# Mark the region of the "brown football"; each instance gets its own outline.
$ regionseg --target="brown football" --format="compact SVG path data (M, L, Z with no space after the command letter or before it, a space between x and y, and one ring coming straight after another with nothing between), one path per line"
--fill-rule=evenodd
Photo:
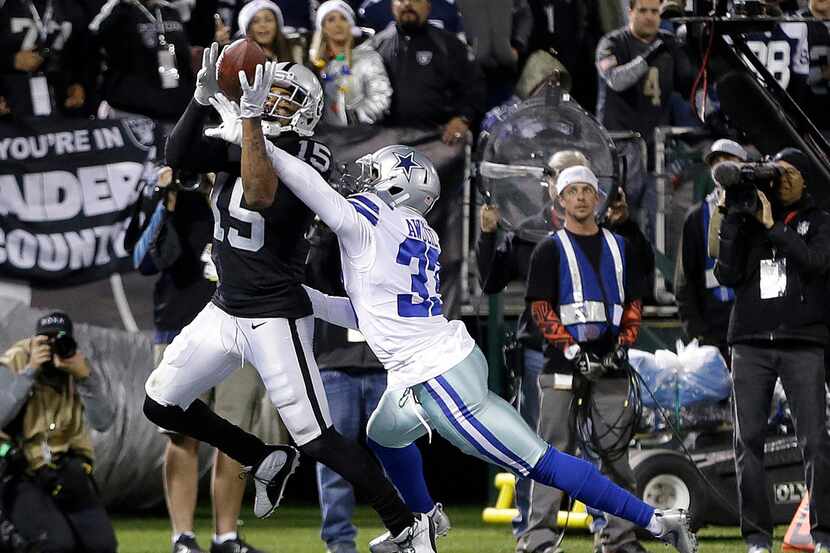
M235 41L224 49L217 62L217 79L219 87L225 96L235 101L239 100L242 92L238 77L239 71L244 71L249 83L253 84L257 64L264 65L267 60L263 51L257 43L249 38L243 38Z

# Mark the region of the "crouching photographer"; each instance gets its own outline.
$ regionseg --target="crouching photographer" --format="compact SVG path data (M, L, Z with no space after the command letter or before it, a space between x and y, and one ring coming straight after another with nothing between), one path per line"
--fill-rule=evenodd
M2 497L4 510L22 538L45 553L81 551L99 553L112 553L118 549L114 532L91 477L93 468L93 451L89 428L104 431L112 424L113 412L101 378L78 349L73 334L72 322L65 313L56 312L39 319L34 336L17 342L0 357L0 426L12 445L21 452L22 458L6 486Z
M750 171L754 176L765 170L770 178L766 184L754 183L757 208L749 214L745 182L727 188L726 215L720 231L719 255L714 273L721 285L734 287L736 296L730 318L728 342L732 349L735 419L735 457L741 513L741 530L751 553L770 552L773 528L764 465L766 423L776 379L780 377L794 415L796 430L803 453L805 478L810 498L810 522L817 551L830 545L830 446L825 422L824 347L828 340L826 280L830 269L830 215L817 207L805 189L810 182L811 166L809 159L799 150L787 148L776 155L772 163ZM729 197L733 190L738 191L738 199Z

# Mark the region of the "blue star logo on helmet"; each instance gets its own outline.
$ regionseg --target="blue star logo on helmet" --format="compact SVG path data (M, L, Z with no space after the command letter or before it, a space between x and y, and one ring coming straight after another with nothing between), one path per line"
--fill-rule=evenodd
M426 169L423 165L414 160L414 152L410 151L405 156L397 152L393 152L397 160L397 162L393 169L402 169L408 180L411 180L412 170L414 168Z

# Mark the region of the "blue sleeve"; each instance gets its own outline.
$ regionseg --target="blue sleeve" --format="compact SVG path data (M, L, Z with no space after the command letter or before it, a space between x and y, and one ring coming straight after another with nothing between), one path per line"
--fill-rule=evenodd
M157 273L158 270L149 254L150 249L154 239L157 234L159 229L163 222L165 209L163 200L160 200L151 217L150 221L135 246L133 252L133 266L143 275L151 275Z

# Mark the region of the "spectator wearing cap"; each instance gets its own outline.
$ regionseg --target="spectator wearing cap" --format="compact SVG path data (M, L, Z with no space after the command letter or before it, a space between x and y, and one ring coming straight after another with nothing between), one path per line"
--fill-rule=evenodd
M719 348L728 361L727 333L730 313L735 296L734 290L719 283L714 274L715 262L714 252L709 252L709 236L718 232L722 216L718 207L723 204L724 190L713 176L714 189L700 202L691 207L687 213L681 234L674 279L674 290L680 319L687 340L696 339L703 345L711 345ZM739 143L726 139L719 139L713 143L703 159L713 174L715 166L725 161L744 162L749 158L746 151Z
M97 553L114 553L117 548L116 536L93 481L94 456L90 428L103 432L113 424L114 408L103 377L89 362L74 338L72 321L66 313L54 312L38 320L34 335L14 343L0 358L0 426L10 438L15 449L22 452L24 469L17 473L5 487L4 499L10 519L22 536L31 542L38 542L37 551L87 551Z
M83 115L80 110L85 104L87 95L85 53L87 38L85 31L85 17L77 2L66 0L8 0L0 5L0 105L0 115L11 114L15 117Z
M579 400L593 404L591 419L597 435L604 435L603 444L591 443L600 455L602 471L620 486L633 491L636 483L626 455L614 455L602 447L613 441L629 442L626 438L632 431L633 409L626 407L627 383L627 351L636 341L639 334L643 277L626 239L598 226L596 214L600 201L597 178L588 167L574 166L561 171L556 180L556 201L564 215L564 226L538 243L531 256L526 295L530 311L544 341L544 366L539 381L541 400L537 430L552 446L573 455L578 444L570 421ZM544 532L528 532L517 544L517 552L554 553L559 531L552 526L562 501L562 493L553 489L547 496L548 504L533 504L532 512L539 510L549 515ZM637 540L633 524L608 514L608 524L599 531L603 553L641 553L646 551ZM606 421L616 421L612 429Z
M787 147L773 157L781 175L773 181L770 195L758 191L758 209L753 215L734 210L728 211L721 226L719 252L715 267L715 276L721 285L736 290L727 339L732 353L733 400L735 421L735 459L742 533L751 553L771 552L773 527L764 463L764 448L770 403L776 380L780 378L793 413L804 462L804 477L810 500L809 511L812 538L818 551L826 551L830 543L830 436L827 431L824 352L830 336L827 321L827 278L830 271L830 216L817 205L805 189L814 183L813 167L809 158L799 150Z
M278 5L270 0L253 0L243 6L237 17L238 31L241 35L249 37L261 47L268 60L282 62L294 60L290 46L283 32L284 24L282 12Z
M318 7L315 20L315 31L310 49L309 56L324 88L325 102L324 121L335 126L345 126L359 123L374 124L384 117L391 103L392 90L382 59L367 40L356 46L355 42L363 37L360 29L354 24L354 13L349 5L342 0L328 0Z
M484 111L485 91L483 76L468 47L454 35L428 23L427 19L432 6L430 0L393 0L391 9L396 20L373 38L373 45L383 59L393 90L390 114L387 120L390 124L404 126L435 126L441 128L444 144L457 144L465 140L472 124L480 118Z

